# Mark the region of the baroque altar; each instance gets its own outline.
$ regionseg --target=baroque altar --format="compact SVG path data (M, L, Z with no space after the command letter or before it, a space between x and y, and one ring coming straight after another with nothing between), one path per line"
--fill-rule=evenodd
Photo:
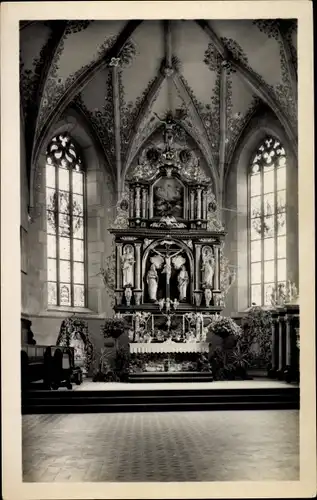
M214 314L220 313L223 307L224 292L222 285L222 250L225 234L218 215L218 209L211 179L206 175L192 150L176 143L172 124L163 131L164 144L160 146L151 146L143 150L127 179L126 190L119 203L117 219L110 231L114 237L115 251L115 315L124 316L130 325L130 351L135 352L174 352L178 350L184 352L205 352L209 349L206 340L207 327Z

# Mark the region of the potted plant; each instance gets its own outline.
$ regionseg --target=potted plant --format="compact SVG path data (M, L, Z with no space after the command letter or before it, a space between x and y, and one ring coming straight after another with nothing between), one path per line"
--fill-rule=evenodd
M102 328L102 332L105 339L111 337L116 340L119 336L125 332L127 328L126 324L124 320L120 318L107 318L105 321L104 325Z
M242 333L241 329L233 319L228 317L222 316L214 316L208 328L209 334L216 335L223 339L232 335L236 338L240 337Z
M119 337L129 329L125 321L121 318L107 318L101 329L101 332L104 338L104 346L101 352L100 360L98 369L93 378L94 381L115 381L120 380L120 377L126 378L126 376L122 376L122 370L119 366L123 366L124 362L121 358L123 357L121 350L122 350L118 343Z
M234 364L233 353L242 334L242 330L232 318L221 316L215 316L212 320L208 328L207 340L210 342L210 354L212 370L215 379L222 380L234 379L236 375L236 368ZM218 340L216 347L214 349L213 344L214 336L217 336L220 341Z

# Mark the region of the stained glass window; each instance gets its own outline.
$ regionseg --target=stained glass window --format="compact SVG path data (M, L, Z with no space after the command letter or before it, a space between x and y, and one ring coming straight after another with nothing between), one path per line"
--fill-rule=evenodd
M279 284L286 284L286 176L287 160L285 150L279 141L272 137L268 137L260 144L252 159L250 167L249 198L250 233L250 302L259 305L270 305L272 292Z
M68 306L85 307L86 300L85 293L85 224L84 209L85 177L79 152L69 134L59 134L53 138L47 149L46 172L46 209L47 231L47 269L48 291L48 304L58 306Z

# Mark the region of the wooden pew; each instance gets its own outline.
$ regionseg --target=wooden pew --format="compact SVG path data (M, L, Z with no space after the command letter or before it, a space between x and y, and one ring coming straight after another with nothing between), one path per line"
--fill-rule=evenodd
M74 365L74 349L71 347L57 346L23 345L21 349L21 382L22 390L26 390L36 386L48 389L57 389L62 386L66 386L70 390L73 382L79 385L82 381L82 370Z

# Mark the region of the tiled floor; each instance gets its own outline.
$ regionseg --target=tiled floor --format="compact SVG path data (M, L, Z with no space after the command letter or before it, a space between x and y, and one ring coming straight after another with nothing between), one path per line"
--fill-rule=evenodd
M23 415L23 459L24 481L55 482L110 481L120 482L137 481L266 481L299 480L299 411L262 411L186 412L59 415Z

